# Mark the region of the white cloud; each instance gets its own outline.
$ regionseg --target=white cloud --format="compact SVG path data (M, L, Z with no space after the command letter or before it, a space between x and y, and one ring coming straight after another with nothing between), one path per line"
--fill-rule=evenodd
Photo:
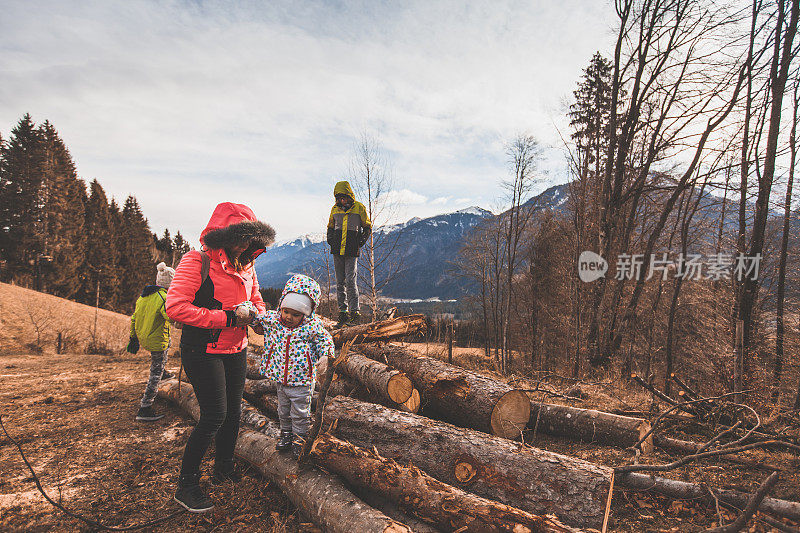
M423 195L414 192L408 189L401 189L399 190L394 190L387 193L384 198L384 202L391 204L397 203L403 206L426 204L427 198Z
M155 230L170 226L196 238L215 202L240 198L285 236L316 231L331 204L332 183L345 177L354 139L365 129L379 137L392 159L401 197L411 216L423 216L437 206L462 204L440 200L459 194L487 207L499 194L498 182L507 172L502 141L523 130L536 135L544 145L559 146L553 122L564 125L562 106L595 49L607 50L613 9L601 0L571 3L501 1L380 3L351 1L346 3L286 2L239 4L174 0L166 3L143 1L62 2L54 1L5 3L0 21L0 131L6 136L23 113L52 121L71 150L82 177L96 178L116 197L135 193ZM549 156L548 165L563 166L559 157Z

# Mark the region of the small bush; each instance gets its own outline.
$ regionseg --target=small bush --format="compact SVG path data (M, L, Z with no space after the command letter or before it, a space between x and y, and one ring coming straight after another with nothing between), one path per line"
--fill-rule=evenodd
M44 351L43 347L39 344L36 342L30 342L25 344L27 350L34 354L38 354L41 355Z
M87 344L85 351L88 354L110 356L114 354L115 350L102 341L96 340Z

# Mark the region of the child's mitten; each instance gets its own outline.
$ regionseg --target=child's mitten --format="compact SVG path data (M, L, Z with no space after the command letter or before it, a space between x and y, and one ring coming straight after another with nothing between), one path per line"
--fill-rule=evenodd
M129 338L129 342L126 349L128 353L136 354L139 350L139 341L137 337L134 336Z
M235 307L235 313L237 318L243 321L247 319L247 323L251 323L258 311L254 304L250 301L246 301L239 304Z

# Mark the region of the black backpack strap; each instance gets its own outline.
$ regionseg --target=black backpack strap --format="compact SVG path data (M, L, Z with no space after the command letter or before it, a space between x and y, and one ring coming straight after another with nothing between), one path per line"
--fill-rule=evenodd
M210 257L205 251L201 250L200 252L201 258L201 286L208 277L210 269Z
M166 304L166 300L162 294L161 296L160 290L156 292L162 300L162 305L165 306Z

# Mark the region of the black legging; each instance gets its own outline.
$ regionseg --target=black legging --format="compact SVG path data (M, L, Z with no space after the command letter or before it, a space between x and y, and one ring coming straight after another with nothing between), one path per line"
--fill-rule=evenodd
M183 366L192 385L200 408L200 418L188 439L183 456L181 476L189 476L198 473L201 462L215 434L215 460L218 465L233 459L239 428L241 409L241 402L245 381L247 365L246 360L246 350L232 354L208 354L203 350L181 344L181 355Z

